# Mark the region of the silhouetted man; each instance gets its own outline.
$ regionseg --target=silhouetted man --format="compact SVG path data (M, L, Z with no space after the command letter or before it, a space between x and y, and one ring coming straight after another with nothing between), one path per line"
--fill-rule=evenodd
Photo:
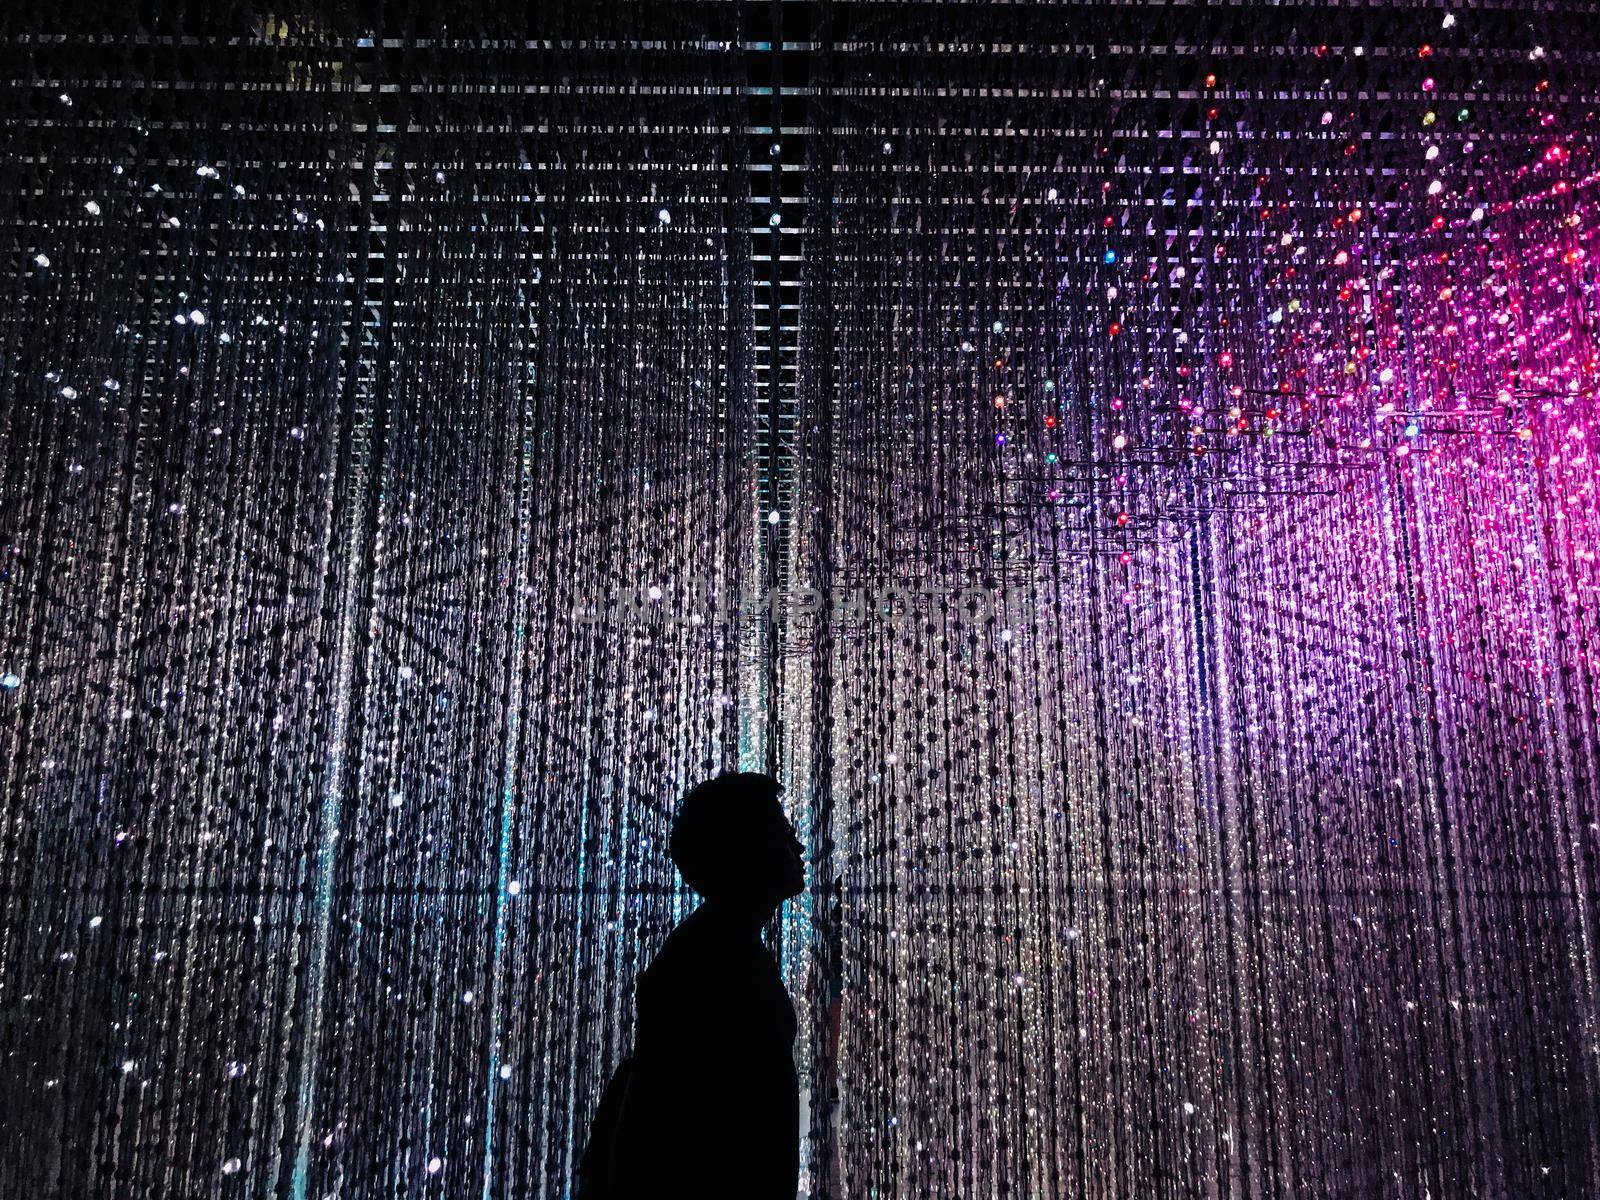
M685 880L704 900L678 927L636 982L636 1049L605 1091L581 1169L580 1200L629 1200L658 1197L723 1200L795 1200L798 1168L798 1084L792 1053L797 1019L775 963L761 941L761 930L785 900L804 891L802 848L779 802L777 781L757 773L727 773L693 788L680 806L671 833L670 854Z

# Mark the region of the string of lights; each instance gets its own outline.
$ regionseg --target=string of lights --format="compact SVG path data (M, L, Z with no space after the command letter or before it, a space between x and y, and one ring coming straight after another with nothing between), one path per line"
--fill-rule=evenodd
M298 4L267 12L213 0L162 0L129 10L29 2L0 10L0 223L12 282L0 309L0 1153L0 1197L566 1197L600 1091L631 1043L633 977L693 903L665 853L672 807L690 784L728 766L775 772L808 852L810 887L770 932L801 1018L805 1194L820 1197L1574 1197L1600 1194L1596 487L1600 4L1525 0L1470 6L691 0L610 5Z

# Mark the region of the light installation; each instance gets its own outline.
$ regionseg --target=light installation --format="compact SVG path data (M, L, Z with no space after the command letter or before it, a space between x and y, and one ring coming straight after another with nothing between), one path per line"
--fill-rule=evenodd
M664 853L671 806L689 783L725 765L776 771L810 848L813 890L772 933L802 1014L809 1195L838 1197L1577 1196L1600 1194L1596 629L1596 15L1593 4L1311 6L714 4L312 7L268 14L194 2L127 14L25 5L0 13L8 295L0 320L0 1152L0 1196L565 1196L599 1088L629 1043L631 977L690 904Z

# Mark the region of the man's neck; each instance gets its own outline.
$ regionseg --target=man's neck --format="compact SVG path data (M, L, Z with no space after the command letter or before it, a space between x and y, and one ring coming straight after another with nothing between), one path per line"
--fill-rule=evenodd
M713 921L740 932L758 936L767 923L772 919L782 902L763 901L742 899L719 898L704 900L698 911L704 914L704 919Z

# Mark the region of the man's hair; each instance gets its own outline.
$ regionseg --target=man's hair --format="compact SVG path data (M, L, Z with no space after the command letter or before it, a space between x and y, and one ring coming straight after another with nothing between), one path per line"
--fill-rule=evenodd
M770 776L749 772L725 772L692 788L678 807L670 833L669 852L685 882L701 896L712 896L726 890L724 884L737 877L752 842L770 836L773 815L781 785Z

